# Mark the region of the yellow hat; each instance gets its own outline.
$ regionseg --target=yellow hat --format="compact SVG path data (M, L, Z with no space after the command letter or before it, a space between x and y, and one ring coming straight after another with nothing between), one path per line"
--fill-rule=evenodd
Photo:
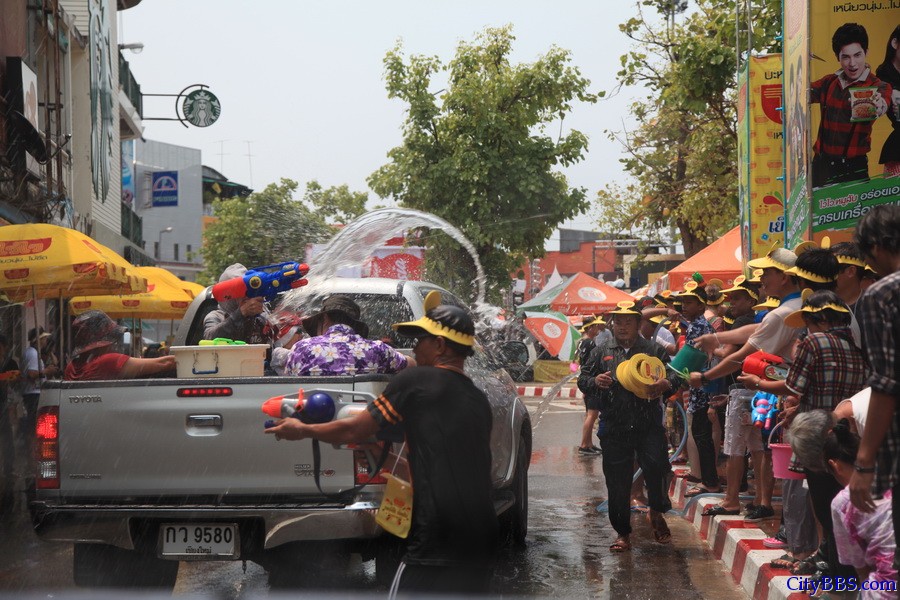
M778 298L769 295L765 301L761 303L754 306L753 310L757 311L764 310L771 310L780 306L781 300Z
M732 287L721 291L725 294L741 291L745 292L751 296L755 300L759 300L759 295L751 288L747 284L752 282L748 280L742 275L735 278Z
M659 324L666 320L667 317L663 315L658 315L653 317L652 318L651 316L649 320L654 323Z
M723 320L726 324L730 326L734 324L735 320L734 318L728 316L728 315L724 315L726 316L723 316Z
M641 316L641 312L637 311L634 307L635 307L635 302L626 300L617 303L617 309L608 312L605 314L612 315L632 315Z
M853 265L858 267L863 268L867 267L865 261L859 258L847 255L836 255L839 264L848 265Z
M628 360L621 362L616 368L616 379L623 387L637 396L644 399L650 399L651 395L648 388L658 380L666 377L666 367L659 358L642 353L638 353Z
M814 273L805 269L800 268L795 265L783 272L787 274L793 275L805 280L818 283L829 283L835 281L835 278L828 278Z
M602 316L598 316L592 320L585 323L579 328L579 332L583 333L590 327L594 325L604 325L607 323L603 320Z
M768 252L766 256L748 262L748 267L755 269L775 268L781 271L786 271L795 265L797 257L795 253L784 248L775 247Z
M838 312L851 313L848 307L832 303L828 303L820 307L813 307L805 304L813 292L809 288L803 291L802 297L805 305L799 310L793 312L785 318L785 324L794 328L801 328L806 327L803 317L803 313L811 314L823 311L823 310L830 309Z
M829 236L823 236L821 245L813 241L805 241L798 244L794 249L794 254L798 256L810 250L817 249L829 249L831 245Z
M677 298L694 297L704 303L707 301L707 295L705 289L699 285L696 281L690 280L685 282L683 291L678 293Z
M395 323L391 327L403 335L416 336L415 328L432 335L442 337L459 344L466 346L473 346L475 342L475 332L474 323L469 315L460 307L449 305L441 305L441 293L435 290L429 292L424 301L425 316L411 322Z
M761 277L764 271L763 269L754 269L751 274L751 278L747 279L747 282L757 284L761 283Z

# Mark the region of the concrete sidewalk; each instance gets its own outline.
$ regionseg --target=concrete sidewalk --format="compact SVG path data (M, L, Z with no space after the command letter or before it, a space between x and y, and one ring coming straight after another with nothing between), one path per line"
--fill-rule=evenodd
M776 517L760 523L745 523L742 515L709 517L701 515L706 506L718 504L723 494L705 494L686 499L684 494L692 485L683 478L690 472L686 468L675 467L675 475L670 490L674 511L693 524L716 558L724 562L734 581L741 586L753 600L799 600L810 597L800 590L806 577L792 576L788 570L772 568L768 563L784 554L784 549L770 549L763 546L763 540L777 530L781 508L780 503L772 502Z

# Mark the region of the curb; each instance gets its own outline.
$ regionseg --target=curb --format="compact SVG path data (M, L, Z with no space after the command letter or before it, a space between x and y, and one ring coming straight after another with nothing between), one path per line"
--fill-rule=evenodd
M527 396L542 397L552 389L552 386L545 387L543 386L519 386L517 390L518 396ZM576 398L580 399L584 396L581 391L574 387L562 387L556 396L558 398Z
M686 502L684 495L690 484L683 478L688 470L675 470L676 476L669 487L673 505L683 510L682 517L692 523L715 557L722 561L735 582L754 600L800 600L809 597L806 593L792 590L787 586L797 589L801 584L801 578L792 575L785 569L775 569L769 566L769 562L780 557L785 550L764 548L763 541L768 536L757 524L744 522L743 516L703 516L702 512L707 506L717 504L721 495L713 494L697 496L694 502Z

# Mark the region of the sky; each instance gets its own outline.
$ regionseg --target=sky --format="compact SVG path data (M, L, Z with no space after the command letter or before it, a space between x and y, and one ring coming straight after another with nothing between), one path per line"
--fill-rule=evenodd
M554 45L572 51L572 61L591 82L591 91L615 91L619 59L629 45L617 26L635 14L634 2L613 0L587 2L522 0L384 1L380 2L344 1L316 2L291 0L143 0L138 6L119 13L119 44L143 43L141 53L123 51L144 94L176 94L191 84L204 83L220 99L222 110L219 120L209 128L185 128L176 121L152 121L149 117L174 117L175 98L144 96L144 138L201 149L203 163L222 172L227 178L259 190L283 177L303 183L316 178L324 187L346 184L353 190L368 191L371 203L383 203L367 188L366 177L387 161L387 151L400 143L405 105L399 100L388 100L382 77L384 55L401 40L406 54L434 55L449 62L459 41L470 40L485 27L512 24L516 40L511 60L530 63ZM572 186L585 187L590 199L607 183L627 181L619 160L622 146L607 137L605 130L621 131L630 124L627 107L642 91L629 89L593 105L578 103L562 125L583 131L591 142L585 161L564 170ZM586 214L563 226L593 230L593 219ZM548 249L559 245L551 238Z

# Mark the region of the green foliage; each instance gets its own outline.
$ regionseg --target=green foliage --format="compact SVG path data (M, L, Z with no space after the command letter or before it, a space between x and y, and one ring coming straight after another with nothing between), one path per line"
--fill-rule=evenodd
M780 28L781 0L763 0L751 3L752 40L737 37L734 0L699 0L686 12L687 2L672 0L643 0L636 5L638 14L619 27L636 45L621 58L620 85L640 85L648 91L647 97L631 105L631 113L639 125L634 131L611 134L627 151L622 163L636 183L623 188L612 186L598 192L601 227L618 223L632 228L637 224L652 233L674 224L678 229L687 254L692 255L737 222L737 142L735 101L737 46L767 52L781 51L776 37Z
M218 219L205 230L202 252L207 267L198 280L208 283L217 281L220 274L228 265L238 262L248 267L254 267L304 258L307 244L324 241L332 234L322 217L314 213L302 203L292 198L299 184L288 179L281 179L280 183L271 184L261 191L245 197L214 201L213 210Z
M405 56L399 43L384 59L386 87L390 98L400 99L408 106L401 145L389 151L390 162L373 173L367 182L381 197L392 197L403 206L432 212L458 227L476 247L494 292L509 285L509 273L520 264L523 256L542 256L544 243L560 223L584 211L587 206L585 189L570 188L564 175L553 169L581 161L587 148L587 137L573 129L563 136L560 124L576 102L594 103L598 97L588 91L589 83L571 63L570 52L554 47L530 64L512 64L508 58L515 38L510 27L485 29L472 43L460 42L453 59L445 65L438 57ZM472 280L471 261L446 259L454 250L448 242L439 240L440 252L429 253L441 257L427 265L429 278L447 284ZM432 91L433 79L446 73L446 90ZM547 131L552 127L560 133L555 138Z
M324 219L331 220L346 224L365 213L368 196L367 192L356 192L350 191L347 185L334 186L324 189L315 179L306 184L306 190L303 198L304 202L316 210L319 216Z

